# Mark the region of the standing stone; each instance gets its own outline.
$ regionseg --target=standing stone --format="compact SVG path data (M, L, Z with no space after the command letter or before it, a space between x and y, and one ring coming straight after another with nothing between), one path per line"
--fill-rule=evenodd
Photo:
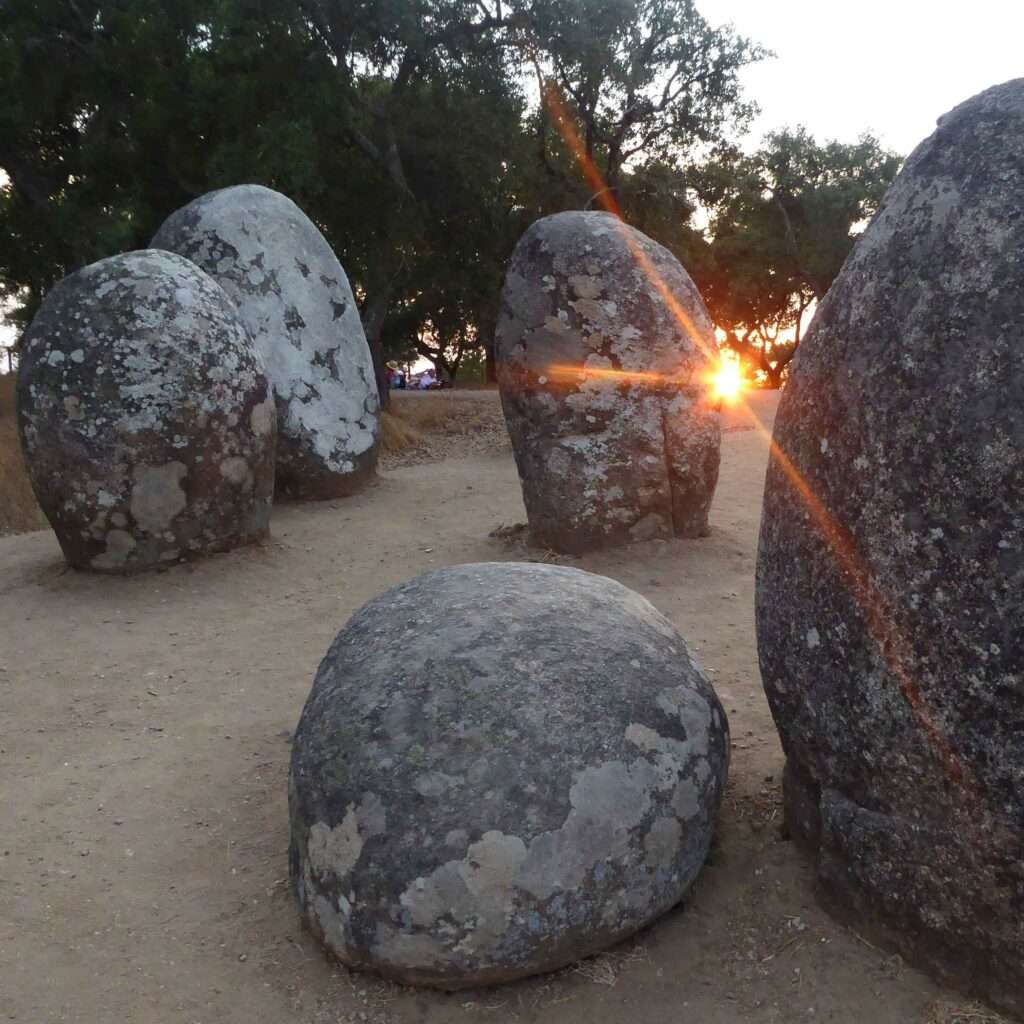
M499 385L534 542L561 552L576 553L635 540L705 536L719 467L720 419L709 398L706 378L716 346L712 326L698 291L681 265L667 250L608 213L566 212L535 221L517 245L506 277L495 343Z
M778 410L774 438L782 453L768 472L758 565L757 626L763 680L788 758L785 780L788 827L816 853L819 886L829 908L920 964L1018 1014L1024 1010L1024 78L983 92L940 119L936 132L913 152L819 310L800 348Z
M356 613L323 660L294 738L290 780L291 880L300 908L311 929L342 962L410 983L452 989L495 983L559 967L619 942L679 902L706 860L727 770L729 751L727 717L675 628L642 597L611 580L574 569L534 564L494 563L442 568L391 590Z
M354 493L374 474L378 452L379 402L371 357L349 282L331 247L314 224L289 198L262 186L242 185L208 193L171 215L154 236L152 246L177 252L191 259L215 279L233 299L262 356L276 396L278 416L277 492L301 498L325 499Z
M253 542L267 536L273 494L275 413L269 384L256 350L232 303L219 286L187 259L167 252L144 250L102 260L74 273L51 290L22 340L17 383L19 426L26 465L37 498L72 567L107 573L131 573Z

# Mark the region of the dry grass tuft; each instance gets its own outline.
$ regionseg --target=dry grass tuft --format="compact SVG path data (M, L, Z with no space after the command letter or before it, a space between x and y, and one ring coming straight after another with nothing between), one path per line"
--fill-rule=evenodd
M942 1000L938 1000L928 1008L925 1024L1011 1024L1010 1020L979 1003L959 1004Z
M17 432L15 411L14 374L0 375L0 534L24 532L45 528L46 521L36 502L23 462Z
M404 451L422 444L424 439L423 433L402 418L390 412L383 412L381 416L380 433L380 441L382 449L386 452L393 453Z
M385 471L453 458L457 459L509 451L509 438L497 392L493 390L472 390L416 392L396 391L392 393L389 412L390 424L385 420L381 464L381 469ZM406 433L397 434L396 427L402 428Z

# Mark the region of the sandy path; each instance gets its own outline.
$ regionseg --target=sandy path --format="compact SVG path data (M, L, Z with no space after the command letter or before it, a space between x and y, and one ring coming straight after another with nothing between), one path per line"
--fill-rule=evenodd
M355 608L390 585L438 564L522 557L524 550L487 536L495 526L524 519L513 462L508 454L416 466L388 474L366 494L338 503L278 508L269 545L135 580L99 579L66 572L49 533L0 539L0 1019L23 1021L245 1023L517 1021L575 1024L654 1022L922 1021L937 992L929 982L832 924L813 903L807 867L777 832L780 751L758 680L752 619L753 567L767 443L755 430L728 432L710 539L659 543L567 562L617 578L646 595L682 629L720 692L733 728L733 770L716 853L688 902L626 946L581 968L499 989L451 996L403 990L349 973L326 961L300 925L285 884L288 740L325 647ZM773 396L758 396L756 406L770 416Z

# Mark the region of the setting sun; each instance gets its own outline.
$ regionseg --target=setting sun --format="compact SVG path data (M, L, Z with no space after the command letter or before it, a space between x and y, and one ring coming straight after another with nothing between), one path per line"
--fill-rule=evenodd
M723 361L712 377L712 390L716 399L728 402L734 402L743 390L744 384L739 365L734 362Z

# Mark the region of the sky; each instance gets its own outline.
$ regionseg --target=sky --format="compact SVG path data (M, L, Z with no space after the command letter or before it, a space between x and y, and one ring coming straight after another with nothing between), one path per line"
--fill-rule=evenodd
M937 117L986 87L1024 75L1024 0L869 0L697 0L700 11L712 25L731 23L739 32L775 52L776 56L744 71L746 91L763 108L749 137L753 145L767 130L804 124L819 140L834 139L850 142L869 129L887 146L904 156L933 131ZM11 333L0 324L0 346L11 339Z
M776 56L744 71L745 91L763 108L751 134L756 138L773 129L802 123L821 141L834 138L848 143L868 129L890 148L904 156L933 131L937 117L983 89L1024 74L1024 3L1019 0L958 0L730 0L697 0L698 9L712 25L730 23L742 34L775 52Z

